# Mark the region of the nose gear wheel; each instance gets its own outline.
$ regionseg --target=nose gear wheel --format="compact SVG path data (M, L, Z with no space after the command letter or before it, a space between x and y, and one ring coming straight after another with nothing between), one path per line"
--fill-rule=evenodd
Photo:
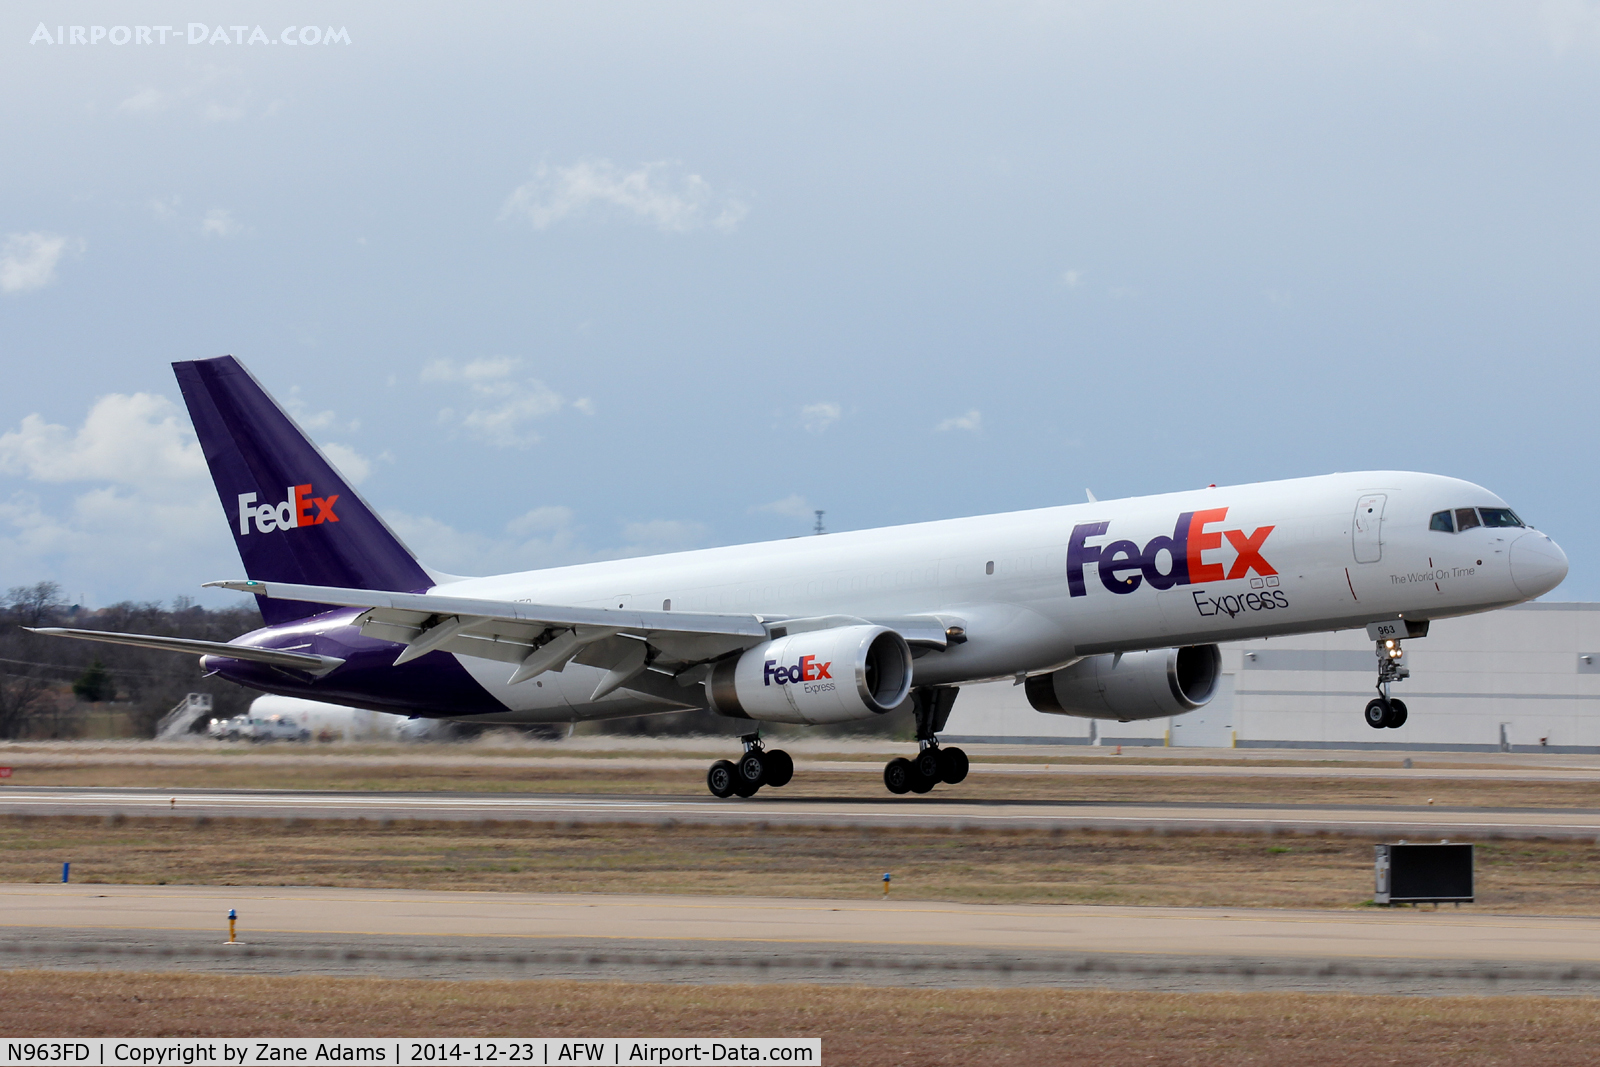
M1407 707L1403 701L1390 695L1390 686L1395 682L1409 678L1410 672L1404 661L1400 638L1388 638L1376 642L1376 651L1378 659L1378 678L1377 687L1381 695L1368 701L1363 714L1366 724L1375 729L1393 728L1398 729L1406 723L1408 716Z

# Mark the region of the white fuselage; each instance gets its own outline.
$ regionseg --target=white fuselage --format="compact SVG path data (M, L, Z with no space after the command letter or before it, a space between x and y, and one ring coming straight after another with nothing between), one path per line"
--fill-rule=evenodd
M434 590L454 596L595 607L758 614L770 619L841 615L876 621L926 615L963 628L968 640L915 659L915 685L943 685L1049 671L1087 655L1349 628L1398 617L1429 619L1483 611L1530 599L1557 585L1566 572L1565 558L1550 539L1526 527L1474 528L1459 533L1429 530L1430 515L1445 509L1506 506L1489 491L1463 480L1410 472L1361 472L1183 492L604 562L451 582ZM513 721L605 717L662 708L625 692L592 705L587 700L599 672L572 663L546 683L508 685L505 664L462 657L472 675L509 708ZM1512 545L1522 538L1538 539L1522 547L1514 576Z

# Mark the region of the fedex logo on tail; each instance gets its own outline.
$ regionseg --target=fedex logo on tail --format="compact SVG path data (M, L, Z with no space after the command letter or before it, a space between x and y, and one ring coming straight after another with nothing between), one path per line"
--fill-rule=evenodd
M340 521L333 509L339 493L325 498L311 496L312 485L286 486L287 499L279 504L264 503L256 506L257 493L238 494L238 532L241 537L252 533L252 523L256 532L265 533L277 530L285 530Z
M1105 521L1075 525L1068 542L1067 573L1070 597L1085 596L1084 566L1096 563L1101 584L1111 593L1129 594L1145 583L1160 591L1178 586L1243 578L1252 571L1261 576L1277 576L1277 572L1260 553L1274 526L1263 526L1248 534L1242 529L1206 529L1226 522L1227 507L1179 514L1172 535L1157 535L1142 547L1132 540L1115 540L1105 544L1088 544L1089 540L1106 536L1110 523ZM1236 553L1228 566L1208 553L1221 553L1224 540Z

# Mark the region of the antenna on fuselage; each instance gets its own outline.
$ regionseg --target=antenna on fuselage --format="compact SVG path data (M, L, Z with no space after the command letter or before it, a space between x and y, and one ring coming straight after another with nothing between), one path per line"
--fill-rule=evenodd
M820 509L814 510L815 519L815 523L813 531L813 535L821 535L825 533L823 521L824 510Z

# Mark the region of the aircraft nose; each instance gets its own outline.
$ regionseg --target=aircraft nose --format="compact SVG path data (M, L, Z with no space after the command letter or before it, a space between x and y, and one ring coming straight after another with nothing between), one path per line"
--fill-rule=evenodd
M1528 532L1513 542L1510 551L1510 568L1512 580L1517 589L1528 597L1537 597L1553 589L1561 583L1568 574L1569 566L1567 556L1551 538L1539 532Z

